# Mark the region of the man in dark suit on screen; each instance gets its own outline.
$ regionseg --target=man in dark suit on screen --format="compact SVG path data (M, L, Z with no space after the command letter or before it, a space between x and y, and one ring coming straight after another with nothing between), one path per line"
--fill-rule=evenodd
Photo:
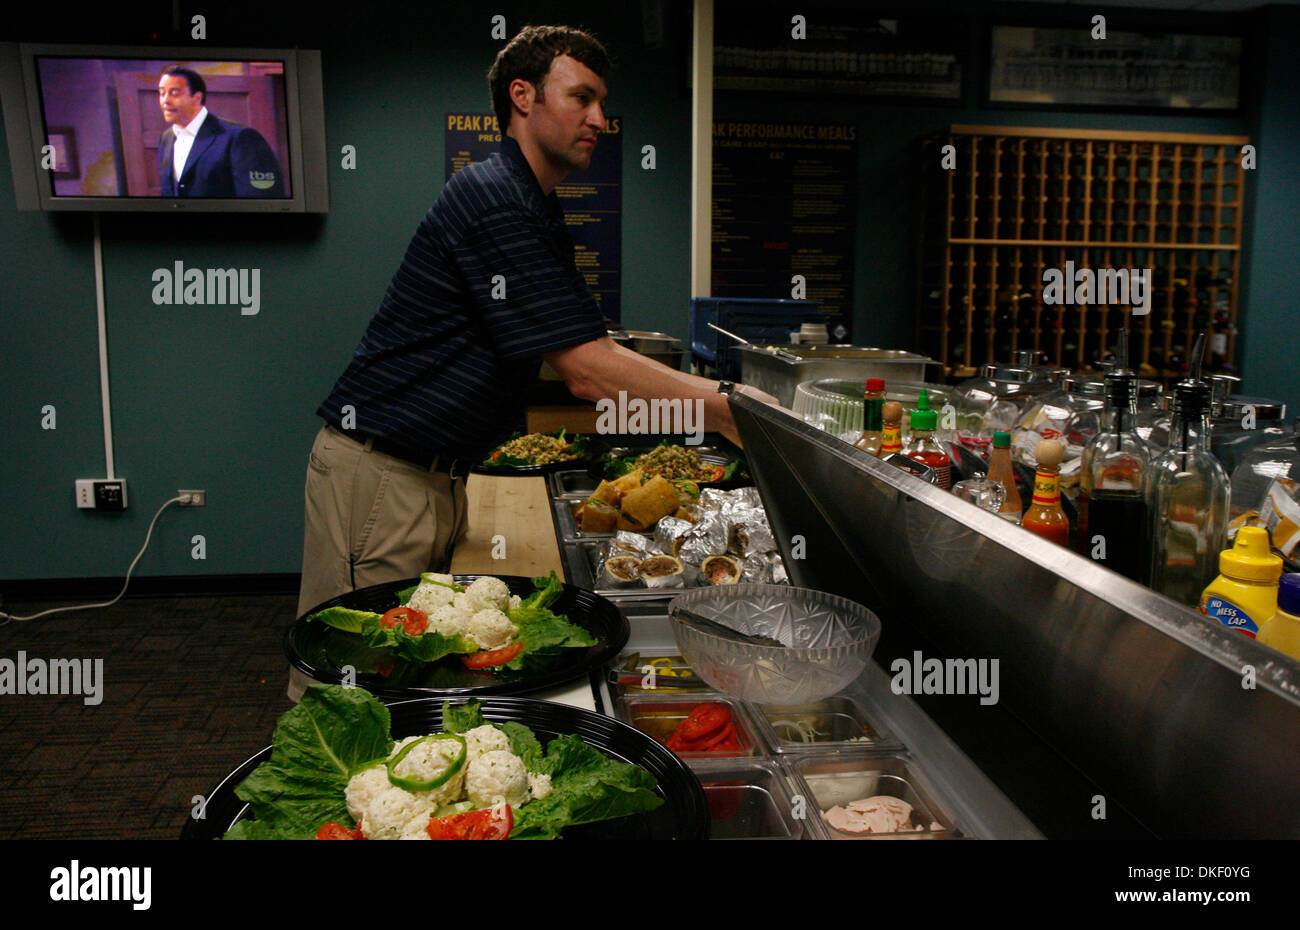
M161 196L180 198L281 198L286 197L284 179L279 163L267 142L255 129L219 119L206 108L206 86L201 76L191 69L175 67L163 72L158 85L160 107L168 128L161 137L159 148L159 170Z

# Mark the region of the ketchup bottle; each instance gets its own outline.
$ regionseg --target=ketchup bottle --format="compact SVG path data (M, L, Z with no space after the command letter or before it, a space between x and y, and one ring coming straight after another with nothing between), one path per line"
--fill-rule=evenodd
M1042 440L1035 447L1035 456L1037 467L1031 504L1020 523L1022 527L1062 546L1069 546L1069 520L1061 506L1059 484L1059 466L1064 454L1064 444L1054 440Z
M919 395L917 409L911 413L911 436L902 454L932 468L937 474L937 486L945 490L951 490L951 459L944 447L934 438L933 433L937 426L937 413L929 408L928 391L922 388Z

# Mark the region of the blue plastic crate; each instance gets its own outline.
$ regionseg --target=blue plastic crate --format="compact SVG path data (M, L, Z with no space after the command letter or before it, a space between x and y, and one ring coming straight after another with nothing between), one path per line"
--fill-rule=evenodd
M706 325L711 322L758 345L787 345L790 341L790 334L800 329L804 323L826 323L820 301L783 299L725 298L692 298L690 310L690 339L692 356L695 362L708 365L717 377L736 380L740 375L741 361L739 352L731 350L738 344Z

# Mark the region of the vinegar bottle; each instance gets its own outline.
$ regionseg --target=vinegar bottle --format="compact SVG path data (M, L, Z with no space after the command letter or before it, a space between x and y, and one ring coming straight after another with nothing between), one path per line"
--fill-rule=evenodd
M1225 548L1229 500L1229 481L1223 468L1209 450L1210 426L1210 389L1203 381L1187 380L1176 384L1168 449L1153 463L1146 494L1149 516L1151 556L1148 584L1156 591L1190 606L1198 603L1203 590L1216 576L1220 552Z
M1059 468L1065 449L1063 444L1055 440L1042 440L1035 447L1035 457L1037 465L1032 501L1021 522L1022 527L1060 545L1067 546L1069 539L1069 521L1061 506L1059 484Z
M1121 329L1117 366L1105 375L1106 404L1101 428L1087 443L1082 455L1078 509L1079 552L1136 581L1144 583L1147 575L1150 549L1146 538L1149 520L1145 495L1145 483L1151 470L1151 460L1147 445L1136 432L1138 383L1134 373L1126 368L1127 358L1125 331Z

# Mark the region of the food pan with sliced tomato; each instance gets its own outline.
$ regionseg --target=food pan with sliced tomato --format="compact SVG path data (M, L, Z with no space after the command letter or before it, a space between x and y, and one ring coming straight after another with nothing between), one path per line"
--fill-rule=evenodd
M546 688L587 675L618 654L629 638L629 623L615 605L596 593L561 582L555 575L533 579L515 576L440 575L428 572L419 578L370 586L327 601L301 617L286 633L285 652L291 665L315 681L331 684L356 684L387 700L444 694L519 694Z
M630 725L658 741L684 760L765 755L765 749L755 727L741 703L718 693L654 695L650 693L627 694L618 701L618 715Z

